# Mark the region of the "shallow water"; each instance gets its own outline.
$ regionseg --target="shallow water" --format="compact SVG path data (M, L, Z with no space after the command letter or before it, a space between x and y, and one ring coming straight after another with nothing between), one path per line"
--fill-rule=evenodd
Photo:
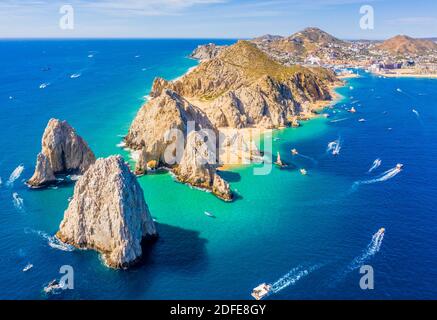
M153 216L157 220L160 238L146 254L145 265L128 271L114 271L103 266L97 254L91 251L61 250L49 240L56 231L73 192L73 184L45 190L28 190L22 182L31 176L42 133L49 118L54 117L68 120L87 141L99 157L118 153L127 154L117 146L148 92L154 77L175 78L197 63L185 57L198 45L208 40L122 40L116 41L1 41L0 132L0 178L0 260L4 263L0 278L0 298L73 299L172 299L187 298L250 299L251 289L263 282L274 283L286 275L287 285L267 299L288 299L437 298L436 206L436 183L437 129L436 80L408 79L384 79L363 74L363 78L350 80L339 92L345 99L338 102L329 119L319 118L304 123L302 128L275 131L274 151L280 151L283 159L294 166L289 170L274 169L268 176L253 175L253 167L243 167L222 173L241 197L232 204L225 203L208 194L177 183L167 174L145 176L139 179ZM351 267L366 252L373 236L381 227L387 228L379 250L364 260L375 269L375 291L361 291L359 270ZM42 290L50 280L60 277L59 267L70 264L75 270L75 289L48 297ZM375 179L398 163L404 163L405 169L390 180L353 187L355 182ZM340 138L341 142L340 156L326 153L327 144ZM10 175L21 163L25 169L13 185L6 185ZM18 211L14 204L14 192L24 201L23 209ZM369 175L368 170L378 157L383 164ZM352 115L344 110L353 104L358 112ZM35 266L25 274L21 271L29 262ZM307 168L309 176L302 176L297 168ZM295 147L302 156L292 156L289 151ZM204 211L211 212L216 218L205 216ZM38 88L43 83L51 83L45 89ZM71 74L82 74L72 80ZM368 122L357 122L364 117Z

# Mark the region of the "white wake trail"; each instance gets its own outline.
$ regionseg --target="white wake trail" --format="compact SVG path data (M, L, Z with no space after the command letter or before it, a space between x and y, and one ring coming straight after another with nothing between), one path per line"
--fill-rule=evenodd
M378 177L374 179L367 180L354 182L353 186L352 187L354 191L358 186L363 185L373 184L375 183L384 182L393 178L399 174L402 170L396 167L394 168L389 170L385 172Z
M25 233L31 233L36 234L46 240L49 246L55 249L61 250L62 251L66 251L70 252L75 250L75 247L64 243L59 240L56 236L52 236L43 231L30 229L25 229Z
M340 138L336 140L331 142L328 144L326 152L328 153L332 152L333 155L338 155L340 152L342 146L341 145L341 138Z
M14 169L14 170L11 174L7 182L7 186L12 186L15 181L19 178L24 170L24 166L23 165L19 165L18 167Z
M12 198L13 203L16 209L20 211L24 211L24 200L20 197L18 193L13 193Z
M301 266L296 267L291 270L286 274L279 279L274 283L272 285L272 289L271 289L273 293L277 293L286 288L292 285L294 285L300 280L304 277L308 276L310 273L318 269L320 266L316 265L306 269L305 269Z
M346 277L346 275L353 271L358 269L370 260L374 256L380 251L384 237L385 233L385 229L381 228L380 230L373 235L371 241L366 248L362 252L360 255L355 258L343 269L332 279L329 285L330 287L334 287L342 280Z
M385 233L385 229L381 229L376 233L374 234L371 241L367 247L360 256L356 257L351 263L348 267L348 270L351 271L355 270L359 268L366 262L380 251L384 237Z
M370 173L376 169L381 166L382 162L382 160L378 158L379 159L377 159L373 162L372 166L368 171L368 173Z

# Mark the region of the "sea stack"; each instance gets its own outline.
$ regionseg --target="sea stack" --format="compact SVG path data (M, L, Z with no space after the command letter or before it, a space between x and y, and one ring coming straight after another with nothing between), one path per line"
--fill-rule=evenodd
M188 135L186 147L180 163L173 171L175 174L178 181L192 186L210 191L219 198L225 201L233 201L233 195L229 185L226 181L217 174L217 162L216 149L208 148L204 140L204 136L198 132L193 132Z
M101 253L106 265L113 268L127 268L138 262L142 255L142 247L147 239L151 239L157 236L155 225L152 219L141 188L135 176L131 171L121 156L112 156L105 159L98 159L85 173L76 184L73 198L64 214L64 218L56 235L62 242L84 249L93 249Z
M51 119L48 123L43 135L42 142L42 150L38 155L34 174L31 179L27 182L30 187L38 188L56 182L56 175L61 174L83 174L96 160L94 154L86 143L66 121L61 121L57 119Z

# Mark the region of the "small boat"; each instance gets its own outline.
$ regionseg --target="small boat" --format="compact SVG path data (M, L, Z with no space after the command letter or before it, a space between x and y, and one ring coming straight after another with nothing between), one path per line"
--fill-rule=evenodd
M272 287L271 285L264 283L262 284L261 284L255 288L253 290L251 294L256 300L260 300L267 296L269 294Z
M62 287L58 281L59 280L54 279L44 288L44 292L47 293L52 293L52 292L62 288Z
M306 169L300 169L300 173L303 175L307 175L308 173Z
M24 267L22 271L25 272L29 271L32 267L33 269L33 264L29 264L31 263L28 264Z
M44 89L48 87L50 85L47 83L42 83L39 87L40 89Z
M322 115L326 118L330 118L330 115L327 113L326 113Z
M211 213L207 211L205 211L204 214L209 217L214 218L216 217Z
M298 149L292 149L291 151L292 155L297 155L300 153L296 150Z
M404 166L403 164L397 164L396 167L397 170L403 170Z
M386 229L385 231L385 228L382 228L378 231L380 234L385 233Z
M352 108L347 111L351 113L356 113L357 112L355 108L353 106Z
M362 119L357 120L360 122L366 122L366 119L362 118Z
M80 77L82 75L79 73L75 73L77 74L73 74L69 77L72 79L75 79Z
M278 153L277 151L277 159L275 163L275 165L276 165L281 168L287 167L287 165L283 162L282 161L280 155L279 151Z

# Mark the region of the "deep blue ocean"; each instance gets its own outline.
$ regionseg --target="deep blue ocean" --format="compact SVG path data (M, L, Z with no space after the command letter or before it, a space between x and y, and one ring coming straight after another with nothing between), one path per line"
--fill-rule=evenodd
M120 153L128 159L126 152L117 147L149 91L154 77L176 78L198 63L187 56L197 45L211 42L207 40L106 40L38 41L0 41L0 255L0 299L251 299L251 289L263 282L274 284L275 290L267 299L437 299L437 163L437 79L385 79L359 71L363 77L348 80L346 86L337 90L342 97L328 112L329 118L320 117L304 123L301 128L280 130L274 133L274 147L292 167L288 170L275 169L267 176L253 175L253 167L241 167L222 173L241 197L232 204L224 203L209 194L175 183L168 174L141 177L140 182L153 216L157 221L160 238L147 252L144 265L127 271L107 269L94 251L63 251L53 240L73 191L73 185L43 190L28 190L24 183L32 174L43 131L50 117L67 120L88 143L99 157ZM55 295L43 293L43 288L53 279L62 277L59 270L62 265L71 265L74 270L74 288ZM374 271L374 290L361 290L360 285L360 265L371 265ZM327 151L328 144L338 139L341 147L338 157ZM368 170L377 158L382 164L369 174ZM404 171L391 170L399 163L404 164ZM205 216L204 210L214 212L215 219ZM298 168L308 169L308 176L300 175ZM301 155L293 156L289 151L296 147ZM347 112L353 105L359 111L354 114ZM33 268L23 273L23 268L30 263ZM233 42L213 40L220 45ZM386 229L384 234L377 234L381 227Z

